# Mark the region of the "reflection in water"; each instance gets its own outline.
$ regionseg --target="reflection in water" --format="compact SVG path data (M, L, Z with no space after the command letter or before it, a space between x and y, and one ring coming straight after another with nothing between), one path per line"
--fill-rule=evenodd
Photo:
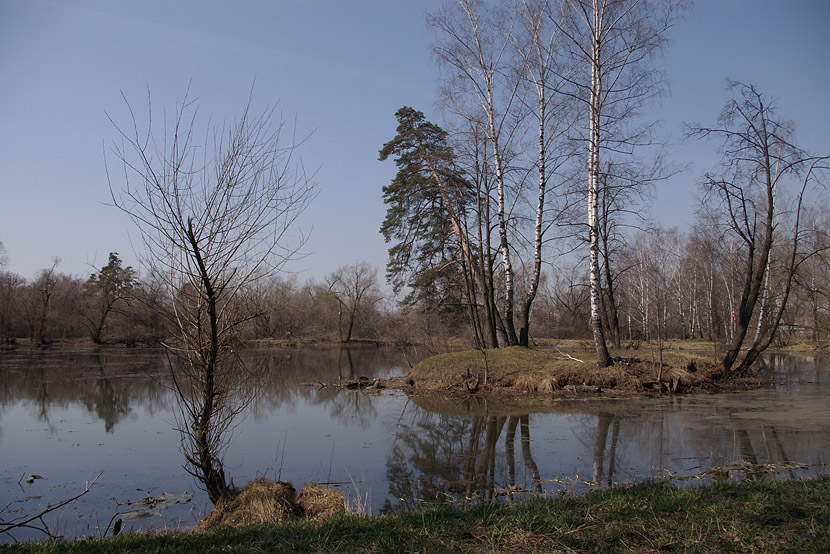
M119 386L119 381L112 382L107 376L99 360L99 375L95 380L94 386L90 391L84 402L88 410L97 414L105 423L106 432L111 432L116 424L130 413L129 405L130 397L130 392L123 387Z
M601 411L598 415L597 429L593 453L593 482L599 484L604 483L608 485L613 485L617 443L619 436L620 424L620 420L613 414ZM604 463L606 456L606 444L608 440L609 429L611 429L613 423L613 428L608 458L608 465L607 472L604 467ZM604 481L604 477L607 473L607 481Z
M464 493L464 476L470 449L464 445L472 427L469 420L422 412L416 412L414 424L400 423L387 465L387 472L390 494L398 501L411 503L415 500L442 500L456 497ZM393 504L385 504L383 510L393 509Z
M508 470L508 485L511 489L516 487L515 470L515 460L514 441L516 425L520 424L522 458L526 467L531 471L534 492L542 493L542 486L540 474L537 465L532 456L530 448L530 438L529 415L520 416L510 416L508 423L508 433L506 439L506 447Z
M436 414L422 411L414 425L399 425L395 437L396 443L387 459L387 475L392 499L387 499L382 511L395 511L426 501L433 501L464 505L483 500L492 501L501 495L511 500L518 493L545 493L545 484L553 482L555 475L549 476L547 481L543 480L531 448L531 435L530 414L503 416L485 416L475 415L469 418ZM613 483L615 457L620 425L619 419L612 414L601 412L598 417L593 450L593 480L597 483L602 482L605 474L609 485ZM517 480L516 445L516 432L518 428L523 474ZM610 429L612 429L608 458L608 470L605 469L606 445Z
M746 393L618 401L554 402L534 414L489 402L434 402L389 392L381 394L318 386L322 383L405 374L408 366L399 352L383 348L301 349L246 353L246 365L259 368L260 382L246 385L259 392L236 432L227 463L238 485L262 475L290 480L300 486L309 481L342 483L346 494L353 485L369 498L374 511L398 511L427 501L465 505L479 501L508 501L529 494L554 494L653 478L666 478L679 485L702 482L698 477L742 479L791 478L826 472L830 447L830 383L826 361L772 355L767 362L778 387ZM0 498L28 512L79 492L85 481L104 471L95 488L77 505L55 516L61 531L74 536L96 534L97 525L147 497L161 498L165 493L194 500L152 510L149 518L129 523L125 530L150 526L192 525L210 505L183 469L169 379L160 350L106 350L99 353L3 353L0 364ZM47 477L28 486L24 477L33 473Z
M133 354L128 351L114 351L103 353L52 353L4 354L0 359L0 369L3 373L0 388L0 406L7 406L21 402L32 403L36 407L38 419L45 422L54 430L50 411L54 408L65 408L71 405L82 405L104 423L106 432L111 432L119 422L130 415L132 405L140 405L151 413L161 407L165 408L166 375L159 366L159 354L155 352L149 356L145 353Z
M469 418L419 411L413 424L398 425L393 449L387 459L387 476L391 498L387 498L382 510L386 512L397 511L424 501L442 502L463 505L482 500L492 501L498 496L512 497L517 492L543 492L543 484L538 466L531 451L529 414L514 416L487 416L475 415ZM518 427L520 435L520 451L526 474L517 482L516 445L516 431Z

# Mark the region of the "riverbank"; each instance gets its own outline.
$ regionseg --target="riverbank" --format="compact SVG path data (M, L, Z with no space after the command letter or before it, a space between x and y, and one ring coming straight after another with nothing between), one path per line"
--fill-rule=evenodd
M461 510L439 507L428 507L401 514L373 516L341 515L318 521L296 521L202 532L132 534L111 539L94 539L72 542L42 542L0 547L1 553L106 553L319 552L367 553L372 552L556 552L587 552L604 551L629 552L678 551L689 552L830 552L830 476L808 480L759 482L739 484L717 483L701 487L680 489L655 483L596 490L582 496L565 496L496 505L483 505Z

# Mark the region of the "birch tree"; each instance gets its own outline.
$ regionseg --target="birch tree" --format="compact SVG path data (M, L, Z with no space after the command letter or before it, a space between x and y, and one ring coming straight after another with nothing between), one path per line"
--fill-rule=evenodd
M545 255L542 250L550 241L550 231L566 211L568 199L564 192L566 180L560 173L573 152L565 139L573 118L568 99L560 93L568 70L561 67L559 45L561 32L551 22L549 3L541 0L515 0L509 4L470 0L457 0L448 4L445 10L431 17L430 22L441 34L433 49L445 74L442 92L443 103L458 128L464 129L468 137L485 140L488 147L477 149L477 153L487 152L482 165L477 157L475 166L489 172L495 185L495 224L498 230L498 250L501 260L500 326L504 344L528 346L532 306L538 292Z
M313 197L314 185L296 158L298 142L282 119L275 118L275 106L256 114L250 98L237 119L225 126L201 125L195 104L187 93L169 122L165 116L159 126L148 97L146 120L139 117L125 98L128 117L126 127L112 121L119 136L111 150L122 172L108 174L113 204L129 215L140 231L144 246L143 262L152 278L162 285L169 299L168 321L177 332L164 343L173 363L173 376L179 403L178 425L188 469L204 487L214 504L231 492L221 458L236 417L251 399L238 384L246 369L234 350L242 324L257 316L239 299L245 289L280 269L304 243L302 234L295 234L297 218Z
M513 7L518 23L511 37L515 50L516 68L528 89L519 98L527 119L529 143L535 138L535 148L523 148L529 164L528 175L537 177L536 195L533 199L532 265L530 277L521 307L519 339L522 346L528 346L531 310L539 288L543 259L543 246L551 228L564 219L570 208L570 199L565 184L567 179L560 176L563 168L575 155L566 138L574 122L571 100L561 92L566 85L568 70L561 58L560 45L562 34L558 27L551 24L550 6L548 2L537 0L518 0ZM552 202L551 193L556 195Z
M513 206L507 196L508 162L512 156L511 147L519 130L514 111L521 84L516 71L510 71L510 29L513 24L513 15L509 12L496 13L487 10L484 2L477 0L457 0L440 13L429 18L430 24L440 32L442 38L433 47L440 64L450 73L442 93L446 104L454 114L477 128L490 144L490 154L497 191L497 204L496 215L504 281L503 322L507 344L516 345L519 341L514 322L515 302L513 257L508 230L510 214Z
M646 103L661 91L661 73L654 68L654 59L666 42L665 34L675 20L679 3L669 0L563 0L561 15L554 20L568 40L569 54L578 71L568 78L574 98L583 105L588 131L581 136L587 145L587 215L591 300L591 327L600 368L614 364L606 346L601 313L601 281L599 257L599 210L601 166L604 155L631 156L651 127L633 125L634 119Z

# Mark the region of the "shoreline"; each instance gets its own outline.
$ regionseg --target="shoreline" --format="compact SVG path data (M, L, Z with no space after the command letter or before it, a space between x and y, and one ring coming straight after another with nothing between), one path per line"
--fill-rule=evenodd
M0 341L0 352L53 351L93 351L112 349L126 349L163 348L161 342L135 341L131 342L110 342L94 343L90 338L57 339L43 346L28 338L17 338L12 342ZM329 348L374 348L383 347L403 349L425 347L425 344L409 343L401 345L394 342L377 339L355 339L348 342L294 339L257 339L243 342L241 346L248 350L278 350L304 348L324 349ZM683 351L712 357L718 349L715 342L698 339L690 340L671 339L664 341L663 352ZM593 351L593 343L584 339L543 339L534 340L528 349L560 349L566 352L574 352L589 353ZM830 355L830 344L803 342L797 342L777 347L771 346L764 353L815 355ZM643 357L656 349L656 344L645 342L639 342L633 345L628 344L619 349L614 349L609 346L609 350L618 353L624 353L629 357ZM460 340L452 340L442 346L443 354L469 350L469 345ZM488 349L487 352L496 352L510 347L504 347L497 349Z
M526 552L553 551L589 552L602 551L652 552L658 550L709 552L784 551L813 552L825 551L830 543L830 477L824 476L809 479L784 481L764 480L737 484L717 483L682 489L655 482L594 490L578 496L568 494L511 502L478 505L468 508L424 507L402 513L370 516L346 514L315 520L301 519L243 527L227 527L201 532L132 533L112 538L92 538L68 542L44 541L0 546L0 552L21 553L109 553L260 552L336 552L355 553L419 551L440 552L471 552L494 551Z

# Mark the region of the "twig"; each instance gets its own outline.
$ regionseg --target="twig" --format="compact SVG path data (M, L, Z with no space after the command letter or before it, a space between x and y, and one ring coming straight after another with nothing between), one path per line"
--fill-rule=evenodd
M35 515L19 521L14 520L7 522L0 521L0 534L6 533L13 529L24 527L35 529L44 533L51 538L55 538L53 534L49 531L48 527L43 520L43 516L68 504L78 499L88 493L102 473L99 473L91 482L87 482L84 491L70 498L64 500L54 505L49 505L42 511ZM28 524L39 519L43 528Z

